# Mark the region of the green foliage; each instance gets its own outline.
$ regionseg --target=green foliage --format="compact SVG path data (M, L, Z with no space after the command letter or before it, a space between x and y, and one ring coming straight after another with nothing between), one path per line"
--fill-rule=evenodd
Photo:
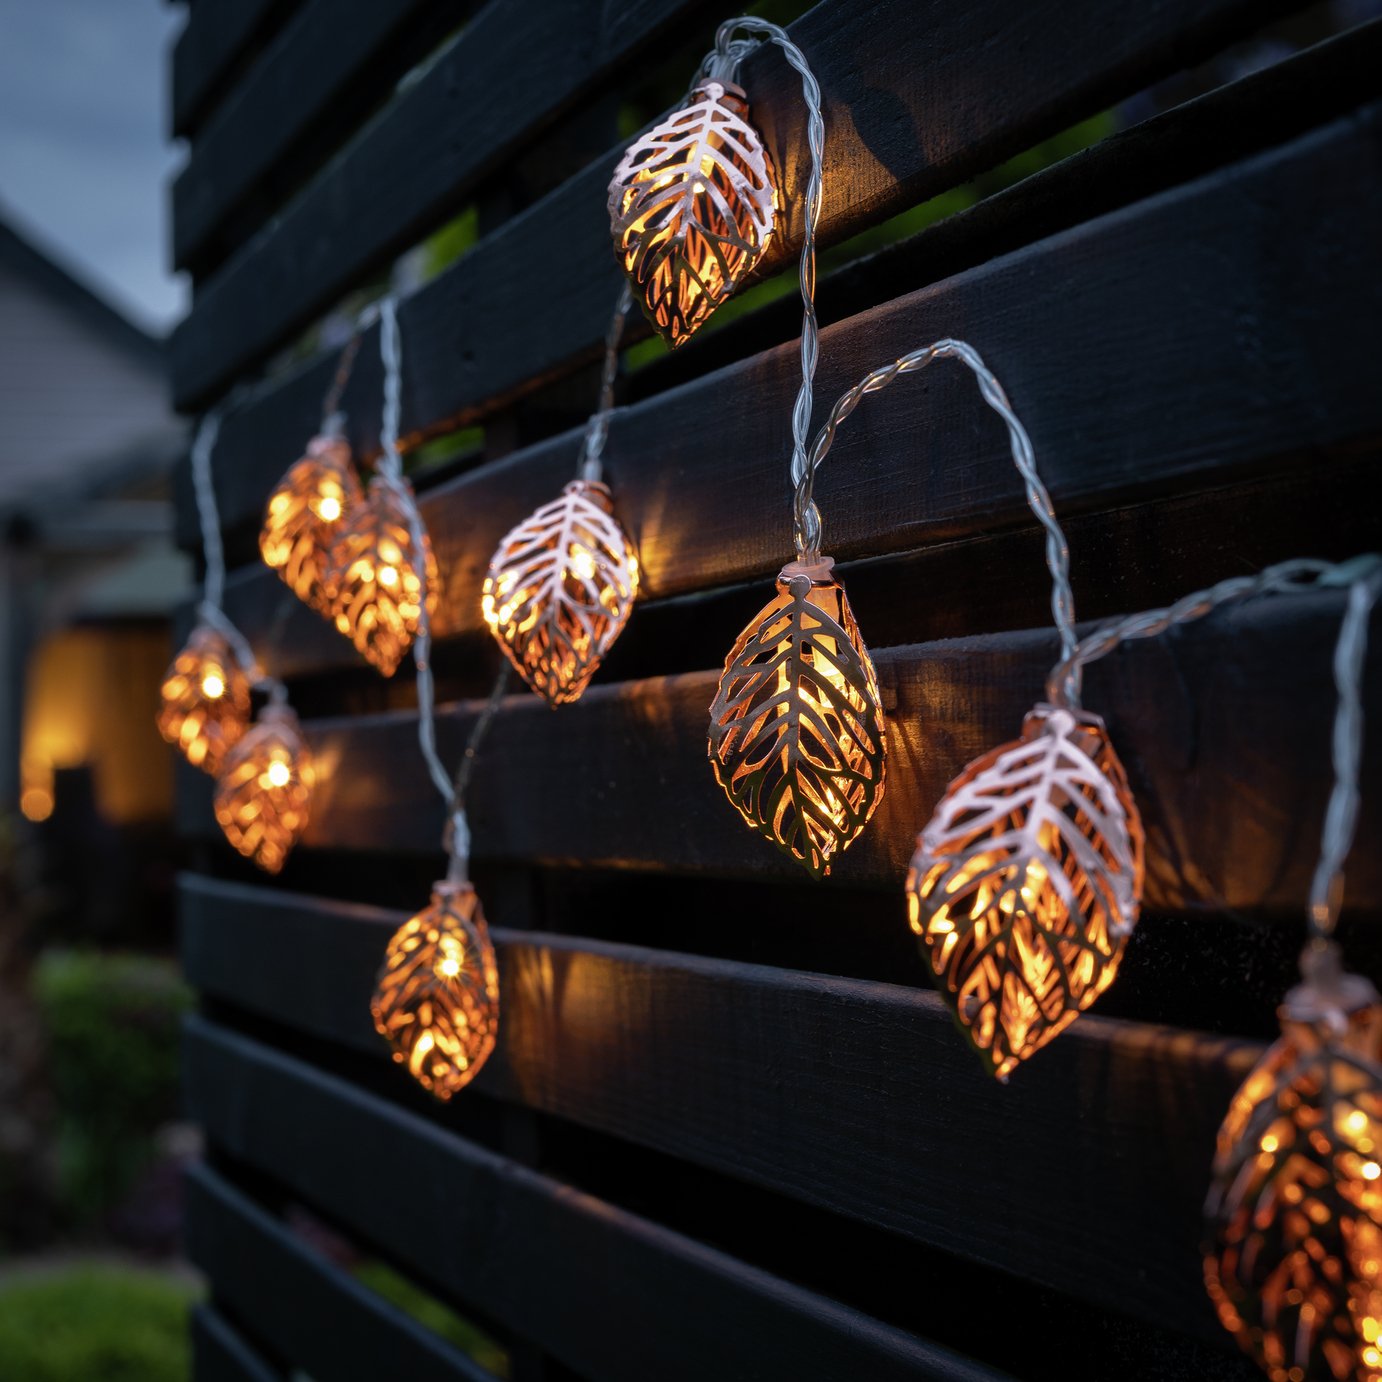
M82 1267L0 1285L0 1377L21 1382L185 1382L191 1375L187 1315L194 1293L191 1287L155 1274L110 1268Z
M478 240L478 209L472 204L427 238L423 246L421 270L424 280L430 280L461 258Z
M178 1029L181 1016L190 1007L191 995L170 962L143 956L58 950L45 952L35 968L34 991L47 1043L50 1073L58 1107L59 1186L63 1200L78 1217L93 1217L115 1204L151 1156L153 1132L176 1113L178 1084Z
M505 1350L488 1335L381 1262L369 1261L357 1266L355 1273L357 1280L422 1325L449 1342L497 1377L506 1378L509 1374L509 1359Z

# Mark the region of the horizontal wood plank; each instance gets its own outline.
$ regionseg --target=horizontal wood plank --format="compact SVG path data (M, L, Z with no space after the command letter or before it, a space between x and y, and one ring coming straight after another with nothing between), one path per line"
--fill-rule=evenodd
M196 1382L284 1382L283 1374L273 1369L216 1309L204 1304L193 1308L191 1319L193 1362L193 1376Z
M997 1374L525 1168L272 1048L192 1017L184 1046L192 1107L216 1147L282 1183L306 1202L415 1264L421 1275L530 1340L581 1373L607 1382L789 1376L804 1382L837 1382L841 1377L996 1382Z
M1149 836L1147 904L1152 910L1261 909L1299 916L1318 854L1334 697L1330 663L1345 597L1337 592L1264 599L1154 640L1130 645L1089 670L1084 703L1104 717L1127 772ZM718 674L704 672L593 688L577 704L554 712L527 693L507 697L479 756L469 796L476 858L800 881L801 868L745 827L716 784L706 760L707 711ZM1027 632L882 649L875 657L888 711L888 779L885 797L861 839L835 864L833 876L846 885L899 889L917 836L949 781L973 758L1018 734L1024 714L1040 696L1057 648L1052 633ZM304 847L431 854L440 847L444 810L417 751L415 712L310 722L306 732L322 767ZM1382 889L1382 856L1360 848L1350 861L1351 900L1371 915ZM183 776L183 828L214 839L207 777L189 772ZM456 762L480 705L471 702L441 709L437 736L444 761ZM1382 828L1382 801L1365 796L1358 839L1377 838ZM1364 777L1382 773L1382 734L1364 740ZM1370 698L1382 683L1382 639L1374 639L1369 653ZM744 592L745 623L768 591ZM739 629L724 628L726 648Z
M496 930L502 980L500 1044L476 1088L847 1215L962 1256L1207 1339L1217 1336L1202 1288L1195 1242L1215 1133L1229 1099L1260 1049L1256 1044L1088 1016L1003 1087L985 1077L936 996L928 991L559 937ZM184 877L181 893L184 964L194 985L223 1002L382 1058L387 1054L369 1022L368 1002L385 941L404 915L252 887ZM1085 1116L1090 1089L1100 1089L1098 1119ZM1136 1263L1136 1300L1129 1299L1127 1263ZM1015 1186L1042 1184L1040 1196L1018 1195Z
M276 1354L319 1382L347 1382L358 1377L403 1377L412 1382L492 1382L493 1375L375 1294L293 1235L284 1225L204 1164L189 1171L184 1247L190 1259L212 1282L215 1299L253 1322L257 1333Z
M206 271L209 240L225 241L223 222L251 194L263 194L267 178L300 141L329 121L335 142L342 142L350 131L349 114L367 109L367 102L383 95L409 67L474 8L472 0L397 0L385 5L366 0L308 0L284 27L252 69L198 131L189 161L171 186L173 268Z
M1382 241L1382 189L1372 175L1382 108L1374 108L1238 167L1082 226L826 329L818 389L821 407L875 364L945 333L965 335L999 374L1029 430L1059 513L1069 515L1174 490L1204 489L1358 449L1382 435L1382 395L1370 384L1368 322L1382 315L1382 285L1367 268L1372 245ZM789 550L788 425L796 361L789 345L615 413L606 460L618 513L639 548L645 600L773 574ZM817 481L828 550L841 559L942 543L1029 520L999 421L984 407L966 370L945 361L865 402L845 426ZM444 636L477 630L483 570L502 533L569 479L580 440L573 432L458 477L424 495L424 510L446 585L437 630ZM253 637L277 622L285 591L275 577L260 568L231 579L227 610ZM292 673L351 660L343 642L290 600L285 671ZM259 511L281 458L255 466L229 463L218 464L218 492L228 523ZM1347 211L1322 215L1312 191L1321 181L1356 188Z
M299 0L208 0L188 7L188 20L176 43L172 56L171 103L171 126L174 137L187 137L238 66L242 66L253 41L273 23L289 16Z
M950 187L1263 23L1299 0L1150 0L1131 11L1112 11L1098 0L1013 6L1005 0L981 0L961 8L935 0L878 0L868 6L825 0L790 28L815 68L827 104L826 193L821 222L822 243L835 241ZM340 178L324 177L287 211L272 236L247 246L215 276L174 336L172 362L174 400L182 410L202 405L388 254L396 251L459 197L464 173L455 166L438 176L451 145L424 158L434 111L422 103L427 81L410 90L339 163ZM494 237L504 241L502 261L492 253L457 265L451 313L465 328L460 350L447 353L447 368L470 372L508 338L522 341L530 375L538 372L527 333L513 333L511 323L542 319L553 360L579 355L599 341L619 282L608 240L604 187L620 150L614 149ZM533 66L548 49L512 17L502 35L481 37L483 17L456 44L473 62L461 91L477 95L476 144L496 151L508 125L532 119ZM784 263L800 244L801 83L774 48L748 58L742 80L754 97L754 114L783 172L787 222L767 268ZM552 60L561 62L594 31L585 6L563 8L557 49ZM502 81L509 43L525 73L522 115L497 119L520 84ZM605 62L583 64L587 80L609 70L614 53L601 41ZM640 35L627 19L616 31L621 53ZM439 111L446 129L462 116L451 100ZM491 330L485 319L502 303L505 332ZM562 313L549 311L551 284L561 284ZM492 77L476 84L475 63Z
M571 0L556 9L535 7L518 0L492 0L275 220L199 288L192 312L173 332L174 398L181 409L204 399L346 291L361 275L413 244L448 213L458 211L477 184L581 96L595 89L617 63L633 58L699 0Z

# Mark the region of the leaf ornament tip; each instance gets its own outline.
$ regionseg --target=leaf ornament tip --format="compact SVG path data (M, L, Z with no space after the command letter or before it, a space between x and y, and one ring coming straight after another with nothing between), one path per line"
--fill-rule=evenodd
M885 728L875 671L842 586L834 579L829 557L807 565L794 561L779 573L776 596L747 626L729 653L710 711L709 756L717 780L744 821L819 878L828 874L833 860L859 836L882 798L886 763Z
M600 482L581 479L568 484L559 498L543 506L504 537L491 560L482 591L482 615L503 651L529 686L553 707L578 700L630 617L638 588L639 566L636 551L613 514L608 487Z
M608 204L615 251L651 324L673 348L688 340L755 267L771 242L779 200L771 158L759 133L749 121L744 90L731 83L712 79L699 83L684 105L628 147L610 182Z
M1098 716L1040 705L1027 716L1022 737L975 760L952 782L918 841L907 881L909 920L954 1017L991 1074L1001 1079L1058 1035L1113 982L1140 907L1144 862L1144 831L1124 772Z
M1342 972L1336 945L1320 940L1307 949L1302 965L1306 981L1290 992L1280 1011L1282 1034L1236 1092L1220 1131L1206 1206L1205 1282L1220 1321L1274 1382L1378 1382L1382 1377L1382 1004L1369 980Z

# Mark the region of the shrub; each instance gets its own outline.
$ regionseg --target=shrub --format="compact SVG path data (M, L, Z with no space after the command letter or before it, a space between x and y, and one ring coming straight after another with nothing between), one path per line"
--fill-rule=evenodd
M171 962L149 957L81 951L47 951L35 967L34 988L47 1041L50 1074L58 1108L58 1173L61 1198L79 1218L91 1218L114 1206L152 1156L154 1131L176 1113L178 1088L178 1028L181 1015L190 1005L190 994Z
M113 1268L81 1267L0 1285L0 1377L26 1382L186 1382L191 1373L187 1312L195 1291L191 1287L159 1275Z

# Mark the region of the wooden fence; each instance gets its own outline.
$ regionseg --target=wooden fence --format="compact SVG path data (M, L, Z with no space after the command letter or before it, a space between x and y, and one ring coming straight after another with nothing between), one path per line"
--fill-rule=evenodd
M408 673L386 684L258 562L254 539L267 492L313 432L337 352L291 349L314 322L467 206L479 229L466 254L403 298L403 428L412 442L476 426L470 444L415 476L445 585L438 621L441 753L454 763L499 663L479 617L479 582L500 535L571 477L618 281L604 191L641 93L688 77L727 12L699 1L195 0L173 58L173 122L191 154L172 191L175 261L195 275L194 305L172 344L175 402L190 413L237 393L212 460L231 573L226 609L291 690L325 774L305 841L277 883L253 875L220 842L205 777L184 772L178 809L199 864L181 882L184 961L203 1001L186 1035L187 1098L209 1146L189 1185L189 1251L211 1282L196 1323L197 1379L485 1378L493 1375L351 1275L302 1212L474 1321L504 1347L515 1381L1247 1378L1258 1375L1216 1325L1199 1281L1198 1226L1214 1132L1292 974L1325 793L1336 594L1254 604L1113 657L1090 672L1086 701L1107 718L1149 829L1148 901L1117 986L1005 1088L990 1082L952 1027L905 926L901 884L916 832L957 770L1017 730L1054 656L1040 543L995 420L963 371L942 365L860 409L816 487L889 710L889 793L867 833L820 886L742 827L705 763L706 712L721 659L789 553L787 461L800 306L771 300L626 380L606 451L607 475L643 566L633 623L584 700L557 713L519 693L503 702L471 788L477 885L497 936L503 984L500 1048L471 1091L442 1108L411 1086L372 1031L367 1003L385 941L441 869L442 808L421 763ZM1204 582L1296 555L1342 557L1378 545L1382 189L1382 20L1187 100L876 252L839 253L822 281L819 410L870 367L941 335L974 342L1022 412L1070 539L1082 618L1158 605ZM789 27L819 75L828 122L822 242L836 246L1301 9L1266 0L823 0ZM741 74L786 184L787 223L766 273L787 268L800 245L803 118L798 77L766 47ZM1370 795L1350 870L1349 957L1376 974L1382 795ZM357 455L378 450L378 328L368 332L343 402ZM1365 773L1382 779L1382 731L1367 742ZM179 532L199 546L184 474Z

